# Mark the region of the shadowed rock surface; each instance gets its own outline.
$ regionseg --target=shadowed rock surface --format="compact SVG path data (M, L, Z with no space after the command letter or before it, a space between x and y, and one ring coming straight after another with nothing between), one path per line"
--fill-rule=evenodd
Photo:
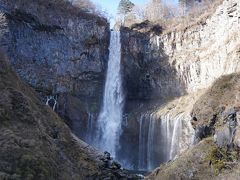
M104 155L95 150L72 134L70 130L65 124L51 108L40 102L37 94L17 77L12 71L4 56L1 53L0 60L0 134L0 179L4 179L8 180L12 179L16 180L27 179L57 179L62 180L71 179L75 180L84 179L102 179L106 178L115 179L138 179L137 176L131 175L126 171L120 169L121 166L115 162L105 166L105 159Z
M109 38L110 32L109 25L106 19L72 6L70 2L64 0L58 1L35 0L27 1L21 0L13 1L1 0L0 12L4 15L1 19L2 24L6 24L0 26L1 31L6 32L1 34L1 46L5 51L16 73L42 95L42 101L46 102L49 95L57 97L58 100L56 110L78 136L85 139L85 131L81 132L77 131L79 126L83 127L87 125L88 113L98 113L102 99L108 55Z

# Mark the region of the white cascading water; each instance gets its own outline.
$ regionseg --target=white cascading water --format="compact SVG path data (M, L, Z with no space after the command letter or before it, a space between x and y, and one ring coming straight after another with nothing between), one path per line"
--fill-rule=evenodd
M52 106L53 111L55 111L57 104L57 97L53 96L47 96L46 106L47 105L51 107L49 103L51 102L49 101L53 101L54 103L53 104L53 108Z
M94 114L89 112L88 115L87 130L86 137L85 139L87 143L92 143L94 135L94 127L95 123L94 118L95 120L95 116Z
M150 114L146 114L142 115L140 119L139 140L139 157L138 166L139 170L152 170L157 167L158 167L160 163L166 162L173 159L181 152L186 149L191 145L194 132L191 126L190 121L190 117L189 117L183 113L181 113L173 117L168 113L159 117L156 114L152 113Z
M154 153L153 151L156 149L154 147L155 143L155 136L157 136L155 132L156 129L157 131L156 124L157 122L155 118L154 119L154 114L150 114L148 134L147 151L147 169L149 170L154 168L154 159L156 159L157 158Z
M144 170L146 169L147 159L146 154L147 156L147 136L146 136L148 129L144 127L147 127L146 124L147 123L145 119L146 118L145 115L143 115L140 117L140 121L139 124L140 122L139 135L139 149L138 166L138 170Z
M120 36L120 32L112 31L111 33L111 37L109 50L110 52L109 57L107 74L106 78L104 94L103 107L98 118L98 134L99 138L98 139L97 146L102 150L110 152L113 157L116 157L116 151L119 144L119 138L121 133L122 113L124 98L122 88L121 67L120 69L121 61L121 49Z

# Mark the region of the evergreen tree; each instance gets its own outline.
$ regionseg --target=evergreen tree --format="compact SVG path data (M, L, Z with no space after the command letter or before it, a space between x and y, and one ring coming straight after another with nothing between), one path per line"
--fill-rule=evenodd
M131 12L134 6L135 6L134 3L133 3L129 0L120 0L118 7L118 13L122 15L126 15L127 13Z

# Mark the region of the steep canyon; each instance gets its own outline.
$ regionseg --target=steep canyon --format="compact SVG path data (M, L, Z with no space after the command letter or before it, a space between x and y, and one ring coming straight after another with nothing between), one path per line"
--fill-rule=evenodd
M217 79L230 74L240 72L240 2L236 0L224 0L212 15L199 20L190 26L161 32L144 31L145 27L138 28L121 27L119 33L110 32L109 24L105 18L80 10L65 1L59 4L53 1L48 2L44 0L24 2L20 0L14 1L0 0L1 23L0 30L1 47L6 54L14 71L29 85L38 92L39 98L42 102L51 106L55 105L55 111L79 138L103 151L108 150L127 169L142 171L151 171L161 164L180 157L186 157L198 158L197 148L212 148L212 142L208 139L196 144L203 139L205 128L211 126L207 123L219 112L220 106L214 104L216 100L210 102L212 90L218 94L218 89L214 91L213 85ZM238 105L229 101L224 112ZM160 168L153 173L150 178L159 178ZM172 170L171 164L165 166L168 171ZM238 83L237 78L233 78L236 85ZM194 145L193 151L187 149ZM205 107L211 110L205 112ZM53 97L53 102L48 98ZM232 96L224 94L228 97Z
M110 35L109 25L106 19L83 11L73 6L69 2L63 1L56 2L43 0L37 1L6 1L2 0L0 9L4 17L4 22L6 25L1 27L5 32L1 37L1 44L10 59L11 63L18 75L22 78L41 94L43 103L47 101L47 96L55 96L58 104L56 110L77 135L84 139L87 139L86 133L88 116L92 114L92 120L99 111L101 104L106 71L107 67L109 39Z
M145 32L143 28L126 28L122 27L122 58L125 93L127 93L125 112L128 117L128 126L124 131L122 136L124 147L129 146L140 152L139 156L143 156L150 161L152 155L158 156L155 166L161 162L168 161L172 151L177 151L173 149L169 150L167 144L163 146L162 139L166 139L166 134L162 135L161 129L168 129L164 123L167 117L171 117L170 119L173 123L171 130L178 124L180 115L185 122L181 124L182 128L181 131L187 132L185 136L178 131L177 152L181 152L188 147L193 142L191 134L193 135L193 130L191 126L191 121L193 117L191 111L196 101L200 98L204 91L210 87L215 80L224 75L239 72L240 49L239 28L240 28L239 15L240 11L239 2L233 0L231 1L224 1L211 16L198 22L194 25L180 29L176 29L169 32L164 32L160 35L155 32ZM168 154L164 156L165 160L163 160L154 152L150 153L150 159L146 157L149 156L149 150L147 144L151 144L152 148L161 154L161 147L166 147ZM152 114L154 115L155 124L152 132L156 132L153 136L156 138L153 144L151 136L148 132L151 128ZM145 125L145 136L138 135L142 130L143 117L148 117L146 121L151 125ZM130 152L125 158L130 159L133 164L137 164L137 157L133 157ZM125 141L130 136L137 142L139 148L130 145L134 142ZM145 160L144 167L148 167L149 162ZM145 141L145 147L141 147L142 141ZM123 153L127 154L128 150L123 149ZM136 126L141 127L137 131ZM141 168L143 164L138 162ZM171 143L171 139L167 142ZM160 149L156 150L158 146ZM173 155L170 159L174 158Z

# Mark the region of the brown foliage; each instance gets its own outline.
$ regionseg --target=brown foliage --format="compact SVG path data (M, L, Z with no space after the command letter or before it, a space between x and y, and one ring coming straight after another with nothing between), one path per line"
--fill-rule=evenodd
M138 19L140 18L132 18L132 22L128 22L129 27L135 24L137 24L143 22L147 20L151 22L151 24L155 24L159 25L165 29L165 32L171 31L174 29L181 30L200 23L204 23L207 18L211 15L213 14L216 9L223 1L224 0L204 0L200 3L196 3L191 6L191 8L186 11L183 7L171 4L165 4L161 2L163 1L153 1L147 4L145 8L144 7L144 12L145 13L141 12L141 20ZM132 12L133 14L137 12Z

